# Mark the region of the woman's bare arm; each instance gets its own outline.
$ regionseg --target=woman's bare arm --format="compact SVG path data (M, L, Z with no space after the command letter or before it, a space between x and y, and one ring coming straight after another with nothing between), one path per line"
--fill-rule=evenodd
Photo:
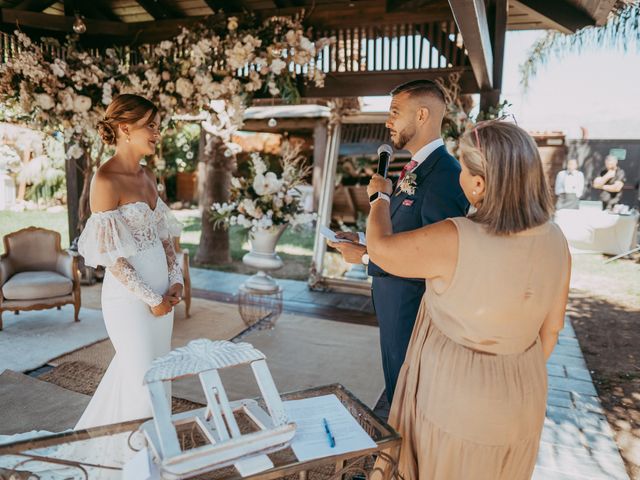
M568 263L566 277L547 317L543 323L539 333L545 358L545 361L549 359L557 343L559 334L564 327L565 315L570 285L571 257L568 253Z

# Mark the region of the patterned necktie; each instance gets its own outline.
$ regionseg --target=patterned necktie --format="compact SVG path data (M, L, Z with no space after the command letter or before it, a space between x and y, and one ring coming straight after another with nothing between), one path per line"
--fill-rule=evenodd
M418 162L412 159L411 161L406 164L403 168L399 177L398 183L402 182L403 178L405 177L407 173L413 170L418 164Z

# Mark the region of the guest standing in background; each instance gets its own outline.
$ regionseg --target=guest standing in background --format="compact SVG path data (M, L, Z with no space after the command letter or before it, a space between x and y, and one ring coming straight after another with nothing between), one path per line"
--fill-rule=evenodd
M555 183L555 193L557 197L556 205L556 209L579 209L579 201L584 192L584 174L578 170L578 161L575 159L569 159L565 170L560 171L557 175Z
M622 192L626 178L624 170L618 167L618 158L612 155L608 155L605 159L605 169L601 171L600 175L593 180L593 187L602 191L600 197L604 210L612 210L615 205L621 200Z

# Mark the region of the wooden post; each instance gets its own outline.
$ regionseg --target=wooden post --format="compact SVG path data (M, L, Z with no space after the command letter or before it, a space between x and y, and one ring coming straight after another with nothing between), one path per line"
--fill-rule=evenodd
M321 277L324 269L323 263L326 250L326 241L320 233L321 226L329 226L331 222L331 218L336 171L338 162L341 132L341 124L340 119L338 116L330 123L324 168L321 185L321 193L319 203L318 217L314 244L313 259L312 265Z
M322 188L322 177L326 154L327 144L327 138L328 130L326 121L318 120L314 126L313 135L314 146L313 155L313 174L312 178L313 192L313 211L318 211L318 210Z
M486 112L491 108L499 105L502 85L505 45L508 11L507 0L492 0L487 3L487 17L493 55L493 89L481 91L480 110Z

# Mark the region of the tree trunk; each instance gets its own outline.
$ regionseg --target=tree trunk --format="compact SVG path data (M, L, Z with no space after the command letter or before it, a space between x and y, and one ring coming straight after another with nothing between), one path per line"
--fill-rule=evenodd
M202 230L199 247L194 260L199 264L219 265L231 263L228 231L222 227L214 228L210 213L211 205L216 202L220 203L228 202L230 192L231 172L235 165L235 159L231 156L226 158L224 153L227 149L221 139L208 133L205 128L201 128L201 133L199 151L198 176L199 204L202 211Z
M81 194L84 189L83 174L84 166L88 160L85 152L82 158L77 160L67 157L65 161L67 198L68 228L69 240L72 250L76 248L75 243L82 227L80 224L80 202Z

